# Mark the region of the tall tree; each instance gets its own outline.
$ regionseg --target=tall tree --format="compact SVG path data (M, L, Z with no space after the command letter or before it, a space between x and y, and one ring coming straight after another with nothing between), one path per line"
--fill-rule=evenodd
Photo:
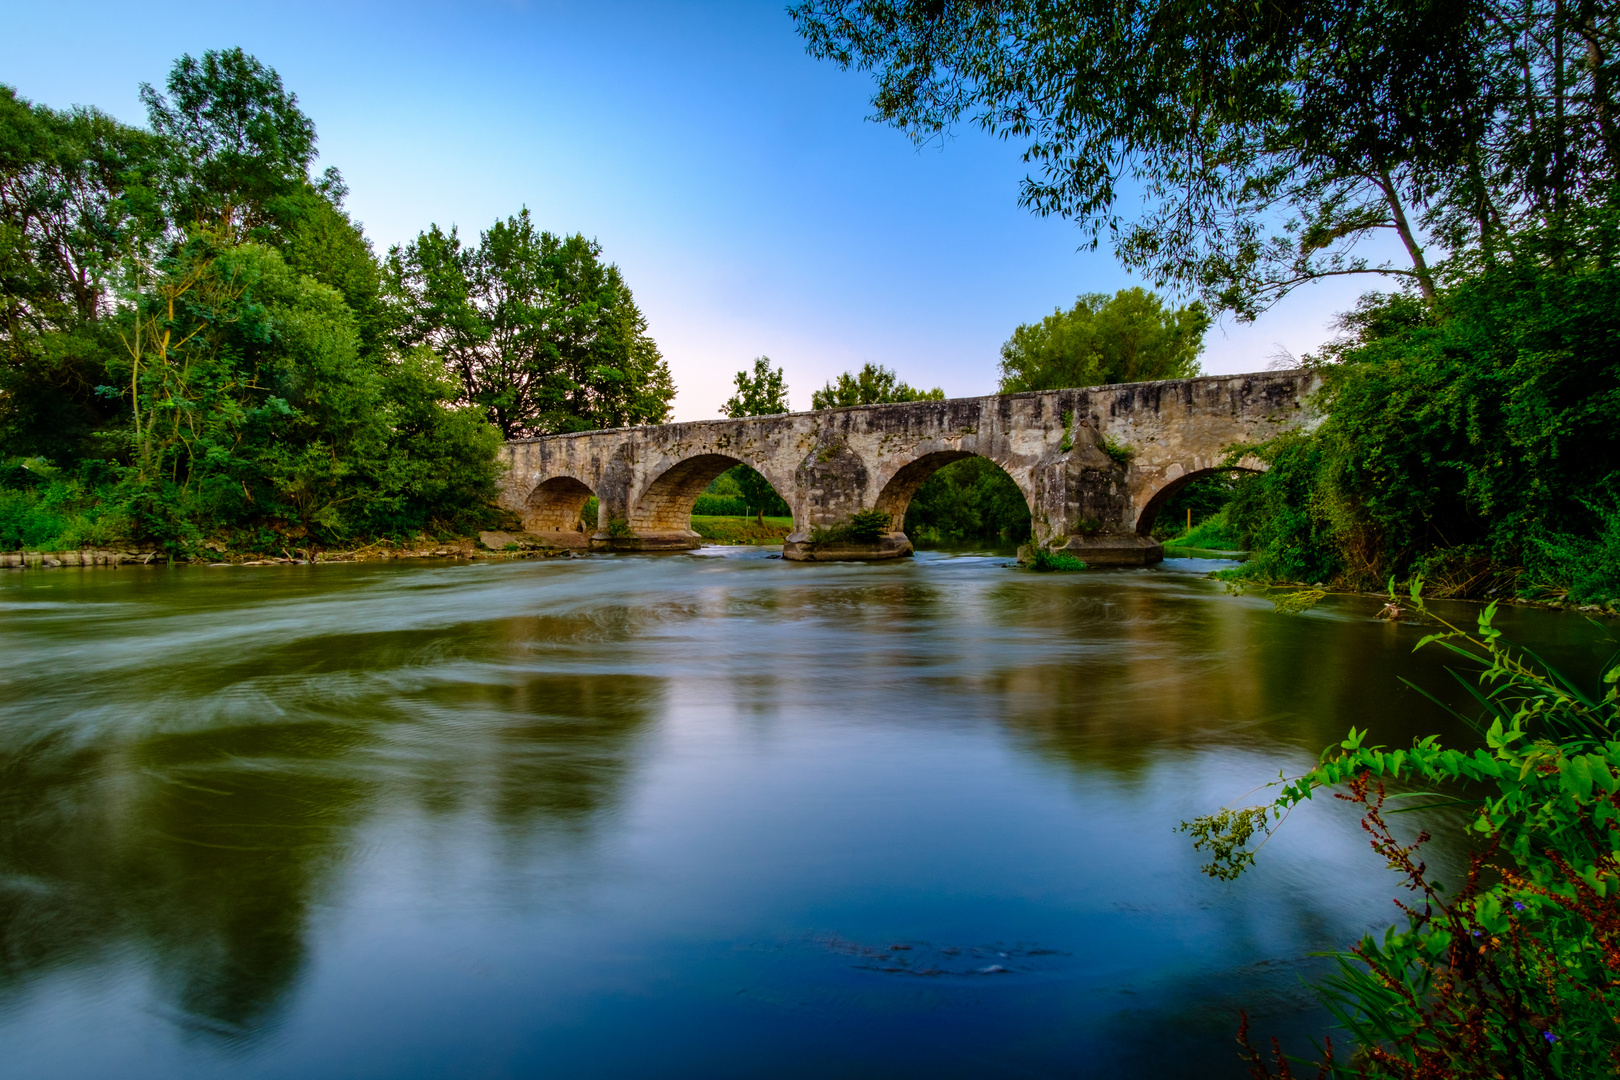
M943 389L919 390L900 380L896 372L883 366L867 362L858 373L844 372L812 394L812 409L821 409L924 400L944 400Z
M617 266L602 262L600 245L577 234L564 237L536 229L526 209L483 232L476 248L464 245L454 227L447 233L435 225L389 255L387 276L397 307L399 345L432 347L460 377L466 402L485 408L506 438L665 421L675 392L669 371Z
M721 406L724 416L732 418L779 414L789 412L788 393L783 369L771 367L770 357L761 356L754 359L752 372L738 372L735 377L736 393Z
M297 96L284 88L279 74L239 48L206 51L200 59L185 55L175 62L166 84L167 96L145 83L139 89L152 130L167 146L160 183L172 221L180 229L204 225L246 236L278 224L290 208L285 204L311 187L309 168L316 152L315 124L299 109ZM344 190L340 176L332 168L315 184L341 195Z
M735 377L736 393L721 406L723 414L730 418L783 414L790 411L784 369L772 367L769 357L762 355L754 359L752 371L738 372ZM709 486L711 491L721 487L734 486L762 520L765 514L785 516L791 513L790 508L764 476L747 464L738 464L730 469Z
M1392 274L1432 300L1436 290L1435 255L1494 248L1516 226L1557 224L1562 210L1583 200L1615 203L1620 140L1616 125L1617 8L1591 0L1303 0L1296 4L1215 6L1188 0L1120 4L1107 0L805 0L791 11L813 55L877 74L876 116L920 141L942 137L963 119L1024 148L1024 159L1039 168L1024 180L1022 202L1039 213L1065 215L1086 226L1093 247L1107 236L1124 262L1159 283L1200 290L1216 306L1250 318L1303 282L1344 274ZM1379 234L1396 237L1401 255L1384 258L1365 243ZM1566 235L1564 249L1578 249L1585 238ZM1133 220L1121 202L1146 208Z
M1140 288L1122 289L1112 297L1099 293L1083 294L1069 311L1056 310L1038 323L1019 325L1002 348L1000 392L1006 393L1190 377L1200 374L1197 359L1210 319L1200 302L1171 311L1158 296Z
M118 403L94 392L105 381L105 357L117 349L116 334L107 326L130 260L147 257L158 232L148 180L159 158L157 145L149 134L122 124L93 109L55 110L20 99L11 88L0 87L0 455L45 456L60 462L77 459L97 428L117 413Z

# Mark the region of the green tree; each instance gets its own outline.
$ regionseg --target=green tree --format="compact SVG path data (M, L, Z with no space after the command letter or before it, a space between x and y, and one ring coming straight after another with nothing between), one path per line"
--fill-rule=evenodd
M812 408L817 410L833 408L924 400L944 400L943 389L919 390L900 380L895 372L881 365L874 365L867 362L858 373L844 372L812 395Z
M904 522L905 532L915 540L931 535L942 538L1002 537L1012 541L1026 540L1029 534L1031 514L1023 493L1005 471L987 459L974 456L946 465L931 476L919 487L907 509Z
M1200 290L1216 306L1250 318L1303 282L1347 274L1392 274L1431 299L1438 289L1434 254L1496 249L1518 227L1557 224L1571 208L1620 199L1613 182L1620 144L1615 108L1617 11L1594 2L1459 0L1315 0L1288 6L1217 6L1169 0L1123 5L1096 0L1059 4L1038 0L806 0L790 10L812 55L876 73L875 116L921 142L946 136L963 119L1024 148L1024 160L1036 167L1024 181L1021 201L1039 213L1071 217L1088 229L1093 246L1108 235L1123 262L1158 283ZM1367 255L1364 242L1380 234L1398 238L1401 255L1387 259ZM1581 250L1578 236L1555 239L1564 253ZM1145 208L1131 219L1121 203Z
M199 60L186 54L176 61L166 83L167 97L146 83L139 89L153 133L165 143L164 166L157 178L173 223L183 229L203 224L232 233L258 233L281 222L289 201L304 193L311 183L308 171L316 151L315 124L299 109L296 95L286 91L278 74L240 48L206 51ZM321 181L341 191L343 182L333 169Z
M783 414L790 411L784 369L772 367L768 356L760 356L754 359L752 372L738 372L735 377L736 393L721 406L723 414L730 418ZM716 479L706 491L711 494L736 492L757 515L788 516L792 510L761 473L746 464L738 464Z
M315 130L274 72L237 49L177 61L164 96L144 87L154 132L133 130L89 109L54 112L0 90L0 460L0 543L158 542L182 552L206 536L228 535L255 549L472 526L488 516L500 435L477 410L453 407L458 387L432 352L394 347L393 313L381 297L382 269L363 233L341 209L344 188L336 173L309 177Z
M1201 302L1171 311L1155 294L1139 288L1123 289L1111 297L1099 293L1083 294L1069 311L1058 310L1038 323L1020 325L1002 347L1000 392L1005 393L1192 377L1201 372L1197 361L1210 320Z
M0 457L41 455L59 462L74 462L86 452L98 430L118 416L119 402L96 394L95 388L106 382L105 359L118 351L117 337L107 325L129 260L147 255L157 236L152 194L146 184L157 158L158 146L149 134L122 124L93 109L54 110L20 99L11 88L0 87Z
M736 393L721 406L724 415L730 418L780 414L789 412L788 393L783 369L771 367L767 355L755 358L752 372L738 372L735 377Z
M464 401L485 408L506 438L666 421L675 392L669 371L617 266L602 263L600 245L578 234L562 237L536 229L526 209L483 232L476 248L463 245L454 227L447 234L436 225L388 255L388 278L397 313L397 345L403 349L427 346L439 354L462 381Z
M1245 568L1251 575L1376 588L1391 576L1423 575L1441 594L1564 593L1588 603L1620 598L1620 437L1612 418L1620 409L1620 273L1598 256L1560 268L1550 267L1530 237L1523 253L1442 289L1433 307L1409 296L1370 296L1342 321L1346 337L1323 355L1325 420L1313 432L1293 434L1254 450L1272 467L1240 483L1230 516L1246 531L1255 556Z

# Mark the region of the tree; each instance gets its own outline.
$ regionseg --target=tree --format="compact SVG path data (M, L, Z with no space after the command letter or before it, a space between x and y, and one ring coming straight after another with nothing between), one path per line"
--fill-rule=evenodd
M1216 6L1177 0L1054 2L1050 0L805 0L791 11L812 55L876 73L875 116L921 142L945 136L964 118L995 136L1024 144L1024 161L1039 167L1023 183L1021 202L1038 213L1068 216L1086 227L1093 247L1108 236L1122 261L1158 283L1199 290L1214 306L1251 318L1301 283L1344 274L1392 274L1431 300L1436 292L1435 254L1496 250L1516 227L1554 224L1581 202L1615 205L1620 132L1616 119L1617 11L1594 0L1309 0L1297 4ZM1381 260L1359 246L1380 233L1397 237L1403 255ZM1146 210L1131 221L1119 204L1141 198ZM1559 237L1560 251L1580 251L1583 237Z
M128 256L147 252L155 237L147 179L155 163L157 147L151 136L92 109L55 110L20 99L10 88L0 87L0 457L42 455L58 462L77 460L100 427L118 415L118 403L96 394L95 387L106 382L105 357L117 350L116 336L107 326Z
M159 183L173 224L182 229L205 224L228 232L258 233L278 223L287 201L303 193L312 184L307 171L316 153L315 124L299 109L297 96L285 90L278 74L239 48L206 51L199 60L185 54L174 64L166 84L168 97L143 82L139 91L153 132L167 145ZM319 184L341 195L344 190L340 176L330 168Z
M735 377L736 393L722 405L721 410L729 418L782 414L790 411L783 369L771 367L767 355L755 358L752 374L739 371Z
M900 380L895 372L885 367L867 362L858 373L842 372L835 381L829 381L824 388L813 393L812 409L821 409L904 402L916 400L944 400L943 389L918 390Z
M1197 359L1210 318L1200 302L1170 311L1156 295L1138 288L1122 289L1111 298L1099 293L1082 294L1069 311L1056 310L1039 323L1019 325L1002 348L1000 392L1006 393L1190 377L1200 374Z
M617 266L602 263L600 245L577 234L565 237L536 229L526 209L483 232L476 248L463 245L454 227L447 233L435 225L389 255L388 277L397 312L397 344L402 348L429 347L439 354L462 380L464 401L485 408L506 438L666 421L675 392L669 371Z
M177 61L164 96L144 87L154 133L127 127L92 109L50 110L0 87L0 486L11 517L0 543L155 542L182 552L206 537L231 537L256 549L474 527L488 519L500 436L476 410L452 407L458 387L431 351L396 349L392 312L381 300L382 269L364 233L340 208L344 190L336 172L310 179L315 130L273 71L237 49ZM634 335L637 323L622 308L613 312L613 333Z
M783 414L790 411L784 369L771 367L770 357L760 356L754 359L752 373L746 371L738 372L735 377L736 393L722 405L722 412L730 418ZM734 487L761 518L768 512L774 516L788 516L792 511L766 478L747 464L738 464L716 479L708 488L712 492L719 488Z

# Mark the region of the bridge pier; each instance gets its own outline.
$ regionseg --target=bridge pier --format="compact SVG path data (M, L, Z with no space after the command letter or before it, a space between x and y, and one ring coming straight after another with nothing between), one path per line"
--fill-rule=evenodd
M784 542L783 558L795 561L816 562L851 561L875 561L908 557L913 554L913 542L902 532L892 532L871 540L845 539L816 542L813 533L807 531L793 533Z
M591 550L608 551L673 551L692 550L702 546L702 539L695 531L688 530L679 532L636 533L616 535L604 532L593 534L588 541Z
M1052 551L1059 551L1080 559L1090 566L1102 567L1113 566L1144 566L1163 561L1163 545L1149 537L1135 534L1116 534L1079 535L1063 538L1061 543L1050 546ZM1020 548L1020 561L1027 561L1028 547Z

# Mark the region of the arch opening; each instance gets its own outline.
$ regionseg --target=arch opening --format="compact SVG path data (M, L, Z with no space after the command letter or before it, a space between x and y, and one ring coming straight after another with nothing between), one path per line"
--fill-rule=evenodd
M546 480L531 491L525 502L524 524L525 530L560 546L581 547L586 545L589 535L597 529L597 522L586 520L585 508L594 497L593 489L574 477L558 476Z
M985 537L1002 537L1018 543L1028 538L1032 514L1028 494L1006 470L987 457L963 451L938 451L912 461L897 471L877 498L875 507L890 514L892 532L904 532L908 537L941 539Z
M1227 519L1227 510L1244 477L1264 470L1264 463L1246 458L1237 464L1185 472L1160 486L1144 504L1136 523L1137 535L1158 539L1165 543L1178 542L1189 546L1231 550L1241 546L1241 539Z
M696 540L698 536L691 525L694 506L716 480L745 462L724 454L703 454L682 461L668 469L652 482L633 507L628 520L629 529L640 535L684 535ZM769 509L790 509L774 486L760 474L754 473L760 479L753 487L763 484L758 491L748 488L742 496L743 501L763 513L767 503L763 496L767 491L775 496Z

